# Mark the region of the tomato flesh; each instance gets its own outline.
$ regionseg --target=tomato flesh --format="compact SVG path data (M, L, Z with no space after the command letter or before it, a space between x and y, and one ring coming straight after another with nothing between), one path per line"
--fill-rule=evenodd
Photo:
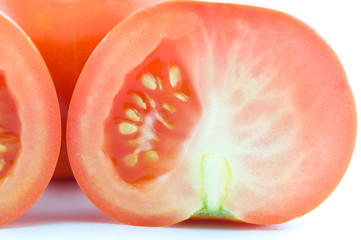
M144 62L137 67L125 77L124 84L114 99L113 106L104 128L106 134L104 150L113 161L121 178L128 182L135 182L139 180L155 178L172 170L177 164L178 155L184 140L188 138L194 124L198 121L201 114L199 101L194 89L188 81L188 75L184 68L178 64L175 48L177 41L162 41L158 48L146 58Z
M20 146L20 122L17 111L17 108L13 99L8 90L6 82L6 76L4 72L0 70L0 135L0 186L2 181L6 178L7 173L11 168L14 164L16 160Z

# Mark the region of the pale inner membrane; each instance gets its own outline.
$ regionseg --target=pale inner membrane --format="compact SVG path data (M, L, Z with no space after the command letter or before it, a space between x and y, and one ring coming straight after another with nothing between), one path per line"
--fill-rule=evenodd
M203 208L211 212L224 212L223 204L227 199L229 190L240 184L244 184L251 188L258 184L275 185L287 180L290 174L297 164L295 161L287 161L296 148L297 122L297 116L294 116L294 109L291 94L292 85L285 89L271 88L278 72L277 65L273 70L273 74L266 71L262 74L253 75L251 69L245 65L239 64L235 70L234 62L229 69L222 69L222 75L215 72L216 66L202 66L210 71L203 71L208 79L215 86L204 86L203 96L200 97L203 111L201 120L187 144L185 156L194 164L194 168L201 172L201 185L200 190L202 194ZM264 167L271 164L271 167Z

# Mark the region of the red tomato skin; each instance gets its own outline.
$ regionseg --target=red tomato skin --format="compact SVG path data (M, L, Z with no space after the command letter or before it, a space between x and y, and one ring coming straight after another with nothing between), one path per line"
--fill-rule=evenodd
M15 103L21 124L20 141L21 147L17 158L14 163L1 179L0 188L0 225L10 222L20 216L28 209L32 206L46 188L54 172L59 154L61 139L61 127L60 112L54 86L49 73L44 62L35 46L30 40L28 36L13 22L0 15L0 32L1 36L0 43L1 56L0 57L0 67L4 73L7 89L11 94Z
M252 53L253 47L260 56L269 45L273 51L281 42L286 50L290 49L293 54L280 55L291 68L275 73L282 77L273 79L272 84L267 85L271 91L286 90L291 92L289 100L294 104L290 110L297 119L295 139L298 145L294 152L290 151L277 163L280 168L272 167L272 157L264 163L262 157L253 159L247 155L238 161L245 165L233 170L233 176L238 175L239 178L230 191L224 207L234 213L235 220L258 224L272 224L281 223L303 215L315 208L329 195L338 184L346 170L352 155L356 136L356 116L355 103L342 66L335 54L323 40L311 29L303 23L286 14L272 10L239 5L191 2L169 2L136 13L113 29L91 56L80 77L71 103L67 133L67 141L71 162L76 179L86 195L101 211L115 219L128 224L154 226L173 224L188 218L200 209L202 200L199 191L200 179L197 164L185 158L176 169L153 191L138 191L130 184L125 183L117 173L103 148L105 133L101 125L108 116L115 96L124 83L124 75L130 72L151 53L156 50L163 38L178 39L188 34L196 57L188 57L189 49L185 47L182 62L189 71L190 79L197 91L204 107L209 89L214 91L213 99L217 99L221 92L224 79L219 77L226 70L233 71L227 67L227 56L232 54L234 39L256 36L254 41L234 41L238 43L249 42L243 48L236 45L246 58L245 65L259 55ZM302 160L287 182L268 188L286 164L289 156L292 159L311 149L310 156ZM257 76L262 72L265 65L269 64L271 75L274 67L279 70L272 60L279 52L275 51L268 59L252 66L252 76ZM238 120L238 124L249 121L254 113L246 108ZM256 180L247 186L244 173L254 175ZM207 44L210 44L216 57L207 55ZM129 36L133 41L119 40L122 35ZM323 95L316 104L312 103L323 90ZM237 132L238 126L224 124L233 130ZM209 78L209 72L215 73L217 77ZM101 69L97 66L105 63L107 68ZM283 124L277 124L276 129L282 130ZM228 25L229 19L237 20ZM153 28L147 28L147 24L152 24ZM297 87L289 87L293 82ZM171 18L173 26L168 25ZM205 67L196 69L195 65ZM247 31L256 33L247 35ZM235 94L235 100L241 94Z
M54 174L54 178L74 178L68 160L65 139L65 131L69 105L74 88L80 73L83 67L91 53L106 34L117 24L132 13L139 9L154 4L160 0L72 0L68 1L50 0L46 1L40 0L0 0L0 10L12 18L28 34L39 50L46 63L52 77L58 96L61 111L62 121L62 145L58 165Z

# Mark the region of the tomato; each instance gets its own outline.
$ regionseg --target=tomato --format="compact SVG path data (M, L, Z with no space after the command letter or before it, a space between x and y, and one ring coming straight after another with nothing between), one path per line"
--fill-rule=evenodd
M191 217L221 218L257 224L272 224L281 223L303 215L315 208L334 190L345 172L351 158L355 142L356 118L354 99L341 64L333 51L314 31L303 23L286 14L272 10L249 6L215 3L189 2L168 2L138 12L117 25L98 46L83 69L75 89L69 111L67 140L70 162L79 185L90 200L102 211L111 217L127 224L153 226L172 224Z
M0 10L4 12L20 25L31 38L37 46L47 65L55 85L59 100L62 117L63 140L58 165L54 177L57 178L72 178L72 173L69 164L66 150L65 137L66 122L68 109L73 90L79 75L87 59L96 46L111 28L133 12L143 7L150 5L160 0L69 0L65 1L55 0L29 0L25 1L19 0L0 0Z
M38 198L45 189L54 172L60 149L61 127L60 112L55 90L49 73L38 51L23 31L6 18L0 15L0 105L0 225L12 221L26 211Z

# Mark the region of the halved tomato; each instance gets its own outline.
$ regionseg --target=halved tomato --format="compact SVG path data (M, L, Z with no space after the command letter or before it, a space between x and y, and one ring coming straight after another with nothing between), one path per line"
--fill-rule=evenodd
M65 1L55 0L29 0L25 1L21 0L0 0L0 10L4 12L20 25L31 38L37 46L47 65L55 85L59 100L62 118L63 140L58 164L54 176L56 178L69 178L73 176L69 165L66 149L65 138L65 133L68 108L75 84L84 65L91 53L104 36L118 23L132 13L139 9L160 1L161 0L69 0Z
M176 223L193 216L229 219L258 224L270 224L281 223L305 214L317 206L332 192L343 176L351 158L355 142L356 118L354 100L343 69L334 52L316 33L303 23L286 14L268 9L240 5L194 2L167 2L139 12L128 18L111 31L96 49L87 63L76 86L69 112L67 139L70 162L79 185L91 201L106 214L122 222L137 225L158 226Z
M23 31L0 14L0 133L0 225L9 222L21 215L34 203L45 189L53 174L59 153L61 138L60 112L55 90L45 64L35 47Z

